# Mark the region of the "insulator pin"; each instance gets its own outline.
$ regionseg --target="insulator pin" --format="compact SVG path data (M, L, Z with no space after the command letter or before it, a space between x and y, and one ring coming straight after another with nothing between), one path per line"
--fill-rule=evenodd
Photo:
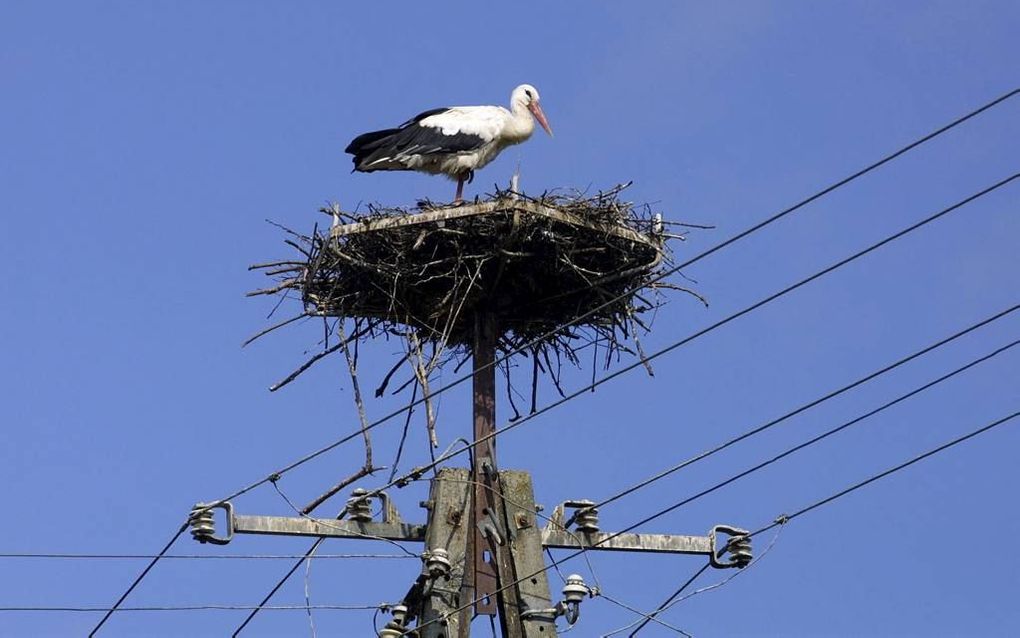
M570 508L575 510L572 516L574 522L577 530L583 533L595 533L599 531L599 513L593 501L585 499L579 500L566 501L562 506L566 508Z
M398 638L406 635L407 629L404 624L406 620L408 608L403 604L399 604L391 607L392 620L385 625L378 633L378 638Z
M731 561L739 568L745 568L752 560L751 537L746 536L738 536L731 539L728 545L728 553L731 557Z
M423 556L426 569L432 579L444 578L448 579L450 575L452 568L447 550L441 548L438 548L427 551Z
M709 534L712 541L712 551L710 555L710 563L717 568L745 568L752 560L752 554L751 537L748 531L735 527L723 525L716 525ZM724 543L720 538L719 534L727 537ZM726 560L722 560L722 556L727 556Z
M190 530L193 539L201 543L207 543L211 537L215 536L215 519L213 509L202 509L202 505L196 505L189 518Z
M587 507L578 510L576 514L576 528L583 533L595 533L599 531L599 517L598 510L593 507Z
M223 545L229 543L233 535L233 510L230 502L217 502L212 504L198 503L192 508L188 521L193 539L203 544L208 543ZM225 536L221 537L216 535L215 509L222 509L225 513L227 531Z
M369 493L364 488L358 488L351 492L352 496L347 501L347 516L349 520L359 522L370 522L372 519L371 506L370 500L365 496Z

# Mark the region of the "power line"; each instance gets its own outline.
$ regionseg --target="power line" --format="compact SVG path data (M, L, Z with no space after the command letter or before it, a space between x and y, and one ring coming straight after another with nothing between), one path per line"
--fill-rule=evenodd
M158 562L170 549L188 527L187 522L180 527L176 533L157 555L154 557L117 600L111 608L107 609L105 614L89 633L87 638L93 638L99 630L130 594L155 566Z
M267 607L267 603L275 594L287 581L290 577L319 546L325 541L326 537L319 537L313 543L310 548L302 558L298 560L267 594L259 604L251 609L249 614L235 630L231 635L235 638L251 621L259 611Z
M1014 312L1020 308L1020 304L1016 304L1008 308L900 359L823 396L800 406L783 415L686 460L662 471L596 503L593 507L600 508L664 478L678 471L715 454L735 444L767 430L793 417L864 384L909 362Z
M463 447L443 455L430 463L415 469L410 473L369 493L375 494L389 487L396 486L417 478L422 474L454 458L567 402L593 390L599 386L678 348L790 293L809 283L826 275L980 198L1020 178L1020 173L1016 173L873 244L807 277L740 310L713 324L611 373L533 412L507 424Z
M165 560L272 560L306 558L306 556L298 554L166 554L162 555L148 554L109 554L87 553L0 553L0 559L35 559L94 560L138 560L159 558ZM352 553L348 554L317 554L313 557L317 560L324 559L407 559L419 557L402 554Z
M627 638L631 638L647 625L648 621L658 621L657 616L674 600L678 597L710 567L712 563L706 563L690 577L663 603L658 608L647 615L646 619L641 622ZM608 636L618 632L611 632Z
M748 475L776 462L800 450L810 446L874 415L977 365L1019 344L1020 340L1017 340L911 391L873 410L819 435L732 477L675 504L669 511L690 503ZM669 607L672 603L707 567L707 565L696 573L650 615L652 617ZM647 619L634 630L627 638L631 638L647 624Z
M709 250L661 275L664 277L685 267L753 233L817 199L856 179L950 129L1020 92L1019 88L984 106L977 110L903 148L889 156L814 195L792 207L779 213L759 224L737 235ZM985 191L925 221L898 234L834 266L827 270L784 291L737 315L732 316L723 322L711 327L710 330L719 327L743 314L799 287L818 277L891 241L923 225L988 192ZM308 462L363 433L368 428L375 427L383 422L402 413L413 406L415 402L411 404L352 434L329 445L309 454L270 476L275 478L303 464ZM525 421L566 401L577 396L575 394L544 408L539 413L534 413L517 423L509 425L457 452L449 455L445 455L424 468L437 467L440 462L444 462L472 448L480 443L486 442L497 435L521 424ZM271 477L267 477L238 491L232 495L225 497L223 501L229 500L269 481ZM584 391L591 389L633 368L629 367L606 377L588 387ZM472 377L473 375L466 375L448 385L438 389L432 396L440 393ZM705 333L703 332L689 339L674 345L653 355L650 359L661 355ZM405 476L403 480L414 480L420 473L421 467L417 469L409 475ZM298 563L270 593L270 597L282 584L296 568ZM994 190L1020 175L1016 175L997 185L988 190ZM511 352L505 356L497 359L490 365L495 365L515 353ZM578 322L587 316L577 317ZM595 312L601 308L595 308L589 312ZM401 482L392 480L391 485Z
M860 178L895 159L943 134L1020 93L1019 87L971 111L947 124L904 146L860 170L818 191L804 199L676 266L650 279L645 285L657 282L733 244L791 214L809 204ZM363 431L370 430L428 400L424 397L406 405L351 433L298 459L285 467L222 498L219 502L228 501L269 482L271 477L282 475L362 435ZM635 288L626 291L591 309L558 327L555 331L550 331L495 359L489 366L495 366L551 336L558 330L581 322L607 306L641 289ZM474 372L464 375L429 393L429 400L473 378Z
M461 448L442 455L430 463L416 468L409 473L381 487L369 491L367 495L375 495L390 487L402 485L415 480L428 471L458 456L567 402L582 395L611 380L645 364L733 321L857 259L954 211L975 200L988 194L1020 177L1017 173L931 215L926 218L855 253L735 313L656 352L603 377L533 412L505 425ZM299 567L299 561L277 584L264 601L268 600Z
M693 495L668 506L628 527L624 532L630 531L636 528L716 491L734 482L781 460L861 422L962 373L1020 344L1020 339L1012 342L949 372L871 410L809 439Z
M1020 412L1016 412L1010 415L928 451L894 467L872 476L830 496L815 502L789 515L784 514L776 518L774 522L749 534L749 538L766 532L778 526L782 526L795 518L838 499L869 484L952 447L1001 425L1019 416ZM672 606L677 597L708 568L706 564L691 577L675 592L654 611L648 615L653 618L658 614ZM646 621L627 637L632 638L644 625Z
M210 604L210 605L149 606L123 607L103 607L69 606L60 607L56 606L8 606L0 607L0 612L72 612L95 613L106 612L110 614L117 612L209 611L225 611L250 610L255 608L249 605ZM388 605L335 605L324 604L320 605L286 605L264 606L260 609L279 611L331 610L348 611L374 610Z
M748 469L694 495L672 504L604 538L592 546L601 545L623 534L630 532L687 504L719 489L749 474L759 470L799 450L814 444L865 419L955 376L1019 344L1019 339L1009 344L973 361L915 389L867 413L842 424L785 451L774 457ZM572 553L539 570L501 588L496 593L534 576L538 575L585 552L589 548L585 548ZM775 527L781 523L777 522L754 533L759 534ZM474 605L474 600L466 606ZM782 522L790 519L786 516Z
M782 531L781 527L773 537L766 548L745 567L734 572L714 584L699 588L686 595L679 597L682 592L703 572L704 568L698 571L665 602L648 615L648 619L644 621L629 634L627 638L634 638L649 620L658 621L657 615L674 605L696 595L722 587L741 574L764 559L776 544ZM624 631L637 623L632 623L626 627L604 635L600 638L608 638L616 633Z
M325 537L319 537L305 554L295 558L300 558L291 568L276 584L263 599L261 604L254 607L246 618L235 630L232 635L236 637L256 616L262 605L266 604L296 571L305 560L313 555ZM516 500L507 496L501 492L496 492L491 486L470 479L460 480L453 478L445 479L454 482L462 482L474 486L479 486L491 492L496 496L517 507L528 512L537 518L552 522L552 518L535 509L531 508ZM595 583L599 586L599 579L592 563L585 553L585 561ZM293 505L274 482L274 486L283 498L296 510ZM568 529L567 532L582 545L579 537Z
M935 455L1000 426L1020 416L1020 410L932 449L896 466L872 476L821 500L815 502L791 514L781 516L772 523L752 532L749 536L756 536L775 528L816 509L839 499L853 492L874 482L900 471L920 461Z
M616 600L600 590L598 593L598 598L603 599L628 611L642 618L645 623L650 622L654 622L671 630L678 634L690 638L694 638L691 634L679 628L669 624L653 615L644 612L620 601ZM607 634L599 638L606 638Z

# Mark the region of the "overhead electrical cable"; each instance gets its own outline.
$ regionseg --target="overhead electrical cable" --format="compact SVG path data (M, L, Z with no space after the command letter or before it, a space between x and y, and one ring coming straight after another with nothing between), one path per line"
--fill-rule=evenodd
M645 364L727 324L734 320L751 312L892 242L1020 178L1020 173L1016 173L925 218L807 277L711 325L609 374L533 412L505 425L461 448L445 453L428 464L415 468L409 473L367 493L363 498L376 495L391 487L404 485L419 478L428 471L488 441L596 388L605 383ZM276 585L265 600L269 599L297 569L299 561ZM219 502L228 500L233 497L226 497ZM233 635L238 635L240 628Z
M839 180L718 244L650 279L642 287L655 283L733 244L866 175L873 171L1019 94L1020 87L1006 93L887 155L850 175ZM272 477L284 474L350 441L363 436L363 432L370 430L443 393L471 379L477 371L473 371L431 391L428 398L423 397L411 402L371 423L304 456L275 472L234 492L220 501L230 500L269 482ZM479 370L498 365L511 357L539 343L564 327L576 325L606 307L636 292L642 288L634 288L626 291L579 315L575 318L499 357Z
M793 417L879 377L903 365L952 342L959 338L1002 318L1020 309L1020 304L1015 304L1008 308L919 350L835 390L798 407L762 425L752 429L666 469L596 503L593 507L600 508L664 478L676 472L713 455L731 446L767 430Z
M1008 422L1020 415L1019 411L1004 417L912 458L907 461L872 476L798 510L791 514L784 514L779 516L771 523L748 534L747 537L754 537L778 527L786 524L792 520L818 508L833 502L863 487L902 470L920 461L940 453ZM653 620L658 614L684 599L677 597L699 576L707 569L707 564L691 577L659 607L648 614ZM628 638L632 637L644 626L643 622Z
M756 465L689 497L676 502L649 515L617 532L610 534L591 546L601 545L676 510L729 484L778 461L793 453L818 442L898 403L955 376L1020 344L1020 340L1017 340L917 388L863 415L844 423ZM563 558L554 561L542 569L527 575L499 589L495 593L524 581L578 556L589 549L585 548L574 552ZM977 433L990 429L1016 416L1015 414L981 429ZM771 525L761 528L752 534L760 534L783 523L776 522ZM943 449L944 447L919 457L905 465L911 464ZM797 513L799 515L820 505L815 504ZM977 434L973 433L951 444L954 445ZM462 608L469 607L478 601L472 601ZM793 517L784 517L783 522ZM856 487L843 492L853 491ZM831 498L821 503L828 502Z

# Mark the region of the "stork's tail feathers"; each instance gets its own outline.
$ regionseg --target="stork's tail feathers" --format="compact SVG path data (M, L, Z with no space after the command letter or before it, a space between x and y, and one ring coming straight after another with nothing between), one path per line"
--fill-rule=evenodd
M371 171L376 169L366 168L371 157L380 147L384 146L391 136L400 131L400 129L387 129L378 131L369 132L358 136L345 148L345 152L353 155L354 170L361 171Z

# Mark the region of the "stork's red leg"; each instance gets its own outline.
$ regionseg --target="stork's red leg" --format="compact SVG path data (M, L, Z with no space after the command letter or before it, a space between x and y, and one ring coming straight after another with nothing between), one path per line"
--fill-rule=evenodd
M458 180L456 193L454 203L460 203L463 199L463 189L466 177L465 173L458 176Z

